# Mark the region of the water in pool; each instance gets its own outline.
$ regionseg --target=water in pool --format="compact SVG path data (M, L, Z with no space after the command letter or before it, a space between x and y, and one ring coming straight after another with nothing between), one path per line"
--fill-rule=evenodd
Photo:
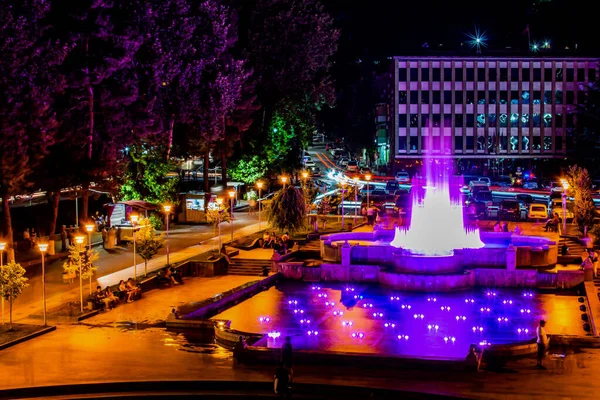
M231 320L231 328L245 332L271 334L267 341L269 347L280 347L285 336L290 336L295 349L366 353L401 356L451 358L463 358L467 353L470 344L500 344L534 338L537 324L544 315L538 297L532 290L502 289L489 288L449 293L413 293L397 291L374 285L350 284L310 284L294 282L283 282L225 311L213 318Z

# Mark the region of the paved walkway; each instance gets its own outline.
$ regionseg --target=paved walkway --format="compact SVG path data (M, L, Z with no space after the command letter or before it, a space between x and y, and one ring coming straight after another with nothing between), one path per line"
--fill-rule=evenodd
M213 236L213 229L209 226L199 226L194 233L170 235L170 262L174 263L189 259L211 250L217 248L218 238ZM121 280L134 276L133 257L131 249L120 248L113 251L100 250L101 254L98 264L97 279L91 283L93 288L97 284L104 286L117 283ZM47 308L51 309L67 302L79 299L79 288L78 281L71 284L65 284L62 280L62 260L47 266L46 274ZM28 270L28 275L30 287L16 300L12 316L15 321L21 320L39 311L42 307L42 285L38 270ZM258 231L258 224L255 216L247 216L238 218L235 234L236 239ZM165 248L160 254L148 263L148 272L160 269L166 264ZM142 277L144 270L144 264L142 259L138 256L137 275ZM222 242L225 243L230 240L229 231L227 235L221 235ZM89 282L84 282L84 297L89 291ZM8 313L7 305L4 312Z
M115 310L101 314L77 325L62 325L54 332L4 350L0 354L0 389L30 386L136 380L233 380L271 382L275 366L234 366L231 352L212 344L200 344L192 332L179 333L156 327L155 323L165 318L171 308L179 303L199 300L256 278L235 276L212 278L190 278L183 286L151 291L142 299L133 303L120 305ZM298 366L294 368L296 381L300 383L338 384L352 386L385 387L416 391L463 396L478 399L596 399L600 390L600 348L547 358L547 372L534 369L535 360L529 359L511 362L503 373L487 372L474 373L363 369L359 366Z

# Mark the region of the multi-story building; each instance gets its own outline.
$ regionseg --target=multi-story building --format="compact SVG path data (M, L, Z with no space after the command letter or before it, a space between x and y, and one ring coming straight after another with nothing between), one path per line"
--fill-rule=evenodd
M392 102L392 144L397 164L422 158L425 153L444 158L483 160L488 164L501 159L564 158L572 143L572 138L575 133L576 105L583 102L587 85L597 80L599 58L549 57L501 57L479 56L458 57L425 56L421 57L395 57L393 69L394 84L397 89Z

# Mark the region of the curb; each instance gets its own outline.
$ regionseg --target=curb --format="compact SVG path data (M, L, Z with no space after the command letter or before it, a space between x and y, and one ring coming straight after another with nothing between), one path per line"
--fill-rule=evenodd
M76 317L62 316L50 317L47 319L51 320L65 322L80 322L86 319L90 318L99 314L100 310L93 310ZM36 319L42 319L44 316L37 314L30 314L27 318Z
M49 326L47 327L42 329L38 331L22 337L6 343L2 344L0 344L0 350L2 350L13 346L21 343L35 338L42 335L50 332L56 330L56 326Z

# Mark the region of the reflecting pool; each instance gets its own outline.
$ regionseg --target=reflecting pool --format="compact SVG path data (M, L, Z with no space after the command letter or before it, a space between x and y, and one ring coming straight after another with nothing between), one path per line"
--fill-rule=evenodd
M270 334L267 340L268 347L280 347L285 336L290 336L295 349L348 352L417 357L462 358L466 355L470 344L500 344L535 338L535 330L540 319L545 317L540 298L533 290L487 288L448 293L405 293L374 285L344 284L309 284L297 282L283 282L225 311L213 318L231 320L231 328L244 332Z

